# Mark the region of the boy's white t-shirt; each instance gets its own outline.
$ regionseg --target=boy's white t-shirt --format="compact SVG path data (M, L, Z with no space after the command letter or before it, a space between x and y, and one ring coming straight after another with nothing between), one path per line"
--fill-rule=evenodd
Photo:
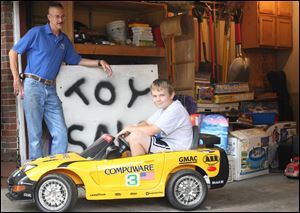
M147 119L148 124L153 124L160 128L162 131L160 134L161 140L166 142L173 151L186 150L190 149L192 142L193 136L191 120L189 114L183 106L180 101L176 100L171 104L164 110L160 109Z

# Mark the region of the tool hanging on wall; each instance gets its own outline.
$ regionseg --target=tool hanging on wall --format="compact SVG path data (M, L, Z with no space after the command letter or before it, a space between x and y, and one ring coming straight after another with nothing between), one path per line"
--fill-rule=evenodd
M218 83L220 78L219 75L220 74L219 69L218 63L217 44L216 36L217 32L217 23L216 8L215 3L213 3L213 7L212 11L213 17L213 33L214 45L213 49L214 47L214 61L215 77L215 82L213 83Z
M223 54L222 71L222 82L225 83L227 82L228 68L228 64L230 45L230 27L231 15L227 8L225 8L224 12L223 10L223 15L225 22L224 31L223 48Z
M206 48L206 44L203 33L203 17L205 10L203 6L198 6L198 5L193 8L193 14L196 18L197 16L199 27L198 26L199 48L199 68L196 74L197 77L203 77L209 81L210 79L212 63L208 62ZM202 62L201 58L201 45L202 45L204 60L204 62Z
M250 61L249 58L245 57L242 54L241 39L241 27L240 23L242 16L242 9L237 9L234 14L235 28L236 51L236 57L232 62L229 68L228 79L229 82L248 82L249 80L249 65Z
M211 7L207 4L206 5L206 11L209 17L209 38L210 42L211 60L211 76L210 80L211 84L214 84L216 81L215 64L215 52L214 41L213 26L213 22L212 11Z

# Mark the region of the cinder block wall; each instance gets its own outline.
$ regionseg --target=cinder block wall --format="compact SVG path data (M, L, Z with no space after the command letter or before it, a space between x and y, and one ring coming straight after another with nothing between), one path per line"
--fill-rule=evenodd
M9 60L8 53L13 44L13 5L12 1L1 1L1 187L6 187L6 181L9 174L16 168L17 164L17 146L18 148L17 139L16 100L16 99L13 93L13 80L9 65Z

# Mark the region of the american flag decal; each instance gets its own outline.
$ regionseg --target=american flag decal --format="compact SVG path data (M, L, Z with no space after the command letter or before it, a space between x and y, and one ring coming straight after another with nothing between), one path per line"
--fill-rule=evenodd
M140 180L152 180L156 177L155 176L154 172L141 172L140 175Z

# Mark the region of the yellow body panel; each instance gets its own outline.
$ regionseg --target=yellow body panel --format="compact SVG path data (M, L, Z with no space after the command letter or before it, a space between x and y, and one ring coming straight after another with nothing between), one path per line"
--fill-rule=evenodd
M90 160L83 158L79 155L74 153L70 153L63 155L58 155L39 159L30 163L38 166L26 172L29 179L33 181L38 181L44 176L50 173L63 173L70 176L77 185L84 185L86 192L86 199L95 200L133 198L158 197L165 196L165 189L169 176L176 171L183 169L196 169L201 170L209 177L214 177L219 174L220 164L220 153L218 149L199 149L194 150L175 152L170 152L131 157L122 158L107 160Z

